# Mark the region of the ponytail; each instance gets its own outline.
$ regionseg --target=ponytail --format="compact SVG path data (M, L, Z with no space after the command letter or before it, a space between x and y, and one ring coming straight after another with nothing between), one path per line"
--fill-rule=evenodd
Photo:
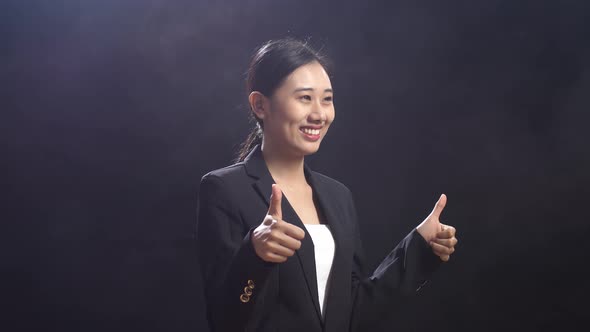
M262 143L263 133L261 123L251 112L250 114L252 119L256 120L255 126L252 129L246 140L241 144L238 154L238 156L235 162L242 162L255 146Z

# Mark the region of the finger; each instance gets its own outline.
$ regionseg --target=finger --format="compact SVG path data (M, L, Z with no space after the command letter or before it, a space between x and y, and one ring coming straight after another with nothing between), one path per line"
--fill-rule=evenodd
M301 246L301 241L285 233L285 229L284 228L287 223L281 220L277 222L277 226L275 226L275 229L271 231L270 236L270 240L277 242L281 245L293 250L298 250Z
M445 194L441 194L441 195L434 208L431 214L439 218L440 218L440 214L441 214L443 210L446 205L447 198Z
M449 261L450 257L449 255L442 255L440 256L439 256L441 260L446 262Z
M262 259L268 262L281 263L286 261L288 257L278 255L272 252L267 252L263 255Z
M437 233L436 236L438 238L447 239L451 238L455 236L456 232L455 228L451 226L445 225L444 227L443 225L443 230Z
M457 242L457 239L453 237L449 239L439 238L434 238L432 241L439 244L444 246L450 248L455 246Z
M268 246L269 251L277 255L281 256L290 257L294 255L295 251L289 248L285 247L280 244L276 242L270 242L269 241Z
M451 247L451 248L444 246L435 242L431 241L430 245L435 253L440 256L443 255L449 255L453 253L454 252L454 248Z
M272 215L275 219L282 219L282 210L281 205L282 197L282 193L278 184L273 184L272 187L272 193L270 199L268 214Z
M295 239L300 241L304 239L305 235L305 231L299 227L295 225L283 221L283 223L281 223L279 227L283 230L285 234Z
M301 241L290 236L284 233L280 233L276 236L275 241L281 245L292 250L296 250L300 249L301 245Z

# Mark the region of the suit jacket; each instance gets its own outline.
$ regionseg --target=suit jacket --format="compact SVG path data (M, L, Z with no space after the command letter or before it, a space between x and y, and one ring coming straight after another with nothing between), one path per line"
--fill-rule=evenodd
M307 232L300 249L284 263L267 263L257 256L250 240L251 233L263 220L268 210L273 179L262 156L261 148L258 144L242 162L207 173L201 178L198 203L197 239L207 310L207 317L211 331L291 331L320 332L366 331L385 314L395 312L396 305L403 305L405 297L416 294L441 262L415 228L388 254L373 273L366 276L363 265L363 257L355 207L352 195L348 188L340 182L312 170L304 163L305 176L313 191L317 206L325 217L331 229L336 248L326 294L325 316L322 320L318 298L313 241L284 194L282 201L283 220L298 226Z

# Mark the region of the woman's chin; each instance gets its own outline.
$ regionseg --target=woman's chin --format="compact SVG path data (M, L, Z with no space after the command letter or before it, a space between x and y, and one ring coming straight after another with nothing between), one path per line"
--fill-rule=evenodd
M290 146L288 148L291 152L300 156L304 156L313 154L319 151L320 145L321 140L319 140L315 142L303 141L294 142L286 143Z
M321 142L315 142L317 143L310 144L306 144L301 149L304 155L310 155L315 153L319 151L320 143Z

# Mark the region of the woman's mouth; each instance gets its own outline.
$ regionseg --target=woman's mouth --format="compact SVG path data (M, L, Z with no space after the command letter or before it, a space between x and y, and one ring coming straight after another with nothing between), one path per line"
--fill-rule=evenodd
M319 140L320 136L320 129L318 129L307 127L302 127L301 126L300 131L304 136L304 137L308 139L308 140L315 141Z

